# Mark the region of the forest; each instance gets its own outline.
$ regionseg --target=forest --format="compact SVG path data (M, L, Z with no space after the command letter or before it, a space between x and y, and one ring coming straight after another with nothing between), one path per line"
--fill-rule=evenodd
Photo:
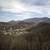
M37 24L34 25L34 22L33 24L27 23L22 23L24 22L20 23L21 24L16 26L16 25L11 26L13 25L7 23L3 23L1 24L0 22L0 50L50 50L50 23L41 22ZM18 24L19 24L19 23L18 22ZM14 28L15 27L17 28ZM48 35L49 35L49 36L48 37Z

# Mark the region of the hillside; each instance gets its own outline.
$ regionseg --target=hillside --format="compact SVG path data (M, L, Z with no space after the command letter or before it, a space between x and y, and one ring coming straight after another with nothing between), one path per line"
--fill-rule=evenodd
M19 22L18 25L15 26L16 27L16 26L22 25L20 27L23 27L23 28L20 28L13 30L10 29L10 31L7 32L6 29L5 32L2 31L0 31L0 50L48 50L48 45L50 47L50 23L46 23L46 22L41 22L38 24L35 27L34 24L31 25L31 24L30 24L26 22L25 24L24 22ZM27 24L28 26L27 27L23 27L23 25ZM49 35L49 38L48 38L48 35ZM7 24L6 26L8 26ZM31 28L30 26L32 26ZM5 27L5 28L7 28ZM50 48L49 49L50 50ZM33 26L32 25L33 25ZM49 39L49 40L48 39ZM48 42L49 42L49 43Z

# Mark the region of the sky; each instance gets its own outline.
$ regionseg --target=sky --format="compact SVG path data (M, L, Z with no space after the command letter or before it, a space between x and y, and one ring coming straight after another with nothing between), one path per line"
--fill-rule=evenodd
M35 17L39 18L44 17L50 17L50 0L0 0L0 22L3 21L7 22L5 21L17 20L21 20L31 18L35 18Z

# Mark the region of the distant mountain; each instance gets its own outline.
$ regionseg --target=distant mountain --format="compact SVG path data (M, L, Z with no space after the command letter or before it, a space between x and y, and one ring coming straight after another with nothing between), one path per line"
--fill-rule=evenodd
M50 18L46 17L42 18L32 18L24 20L26 22L36 22L34 23L43 22L47 22L48 23L49 22L50 24Z
M29 24L33 23L37 23L42 22L50 23L50 18L46 17L42 18L32 18L26 19L22 21L17 21L13 20L8 22L0 22L0 24L5 24L9 25L9 24L13 25L20 24L26 24L31 23Z
M19 21L12 20L7 23L14 25L18 23Z
M31 23L29 22L34 23L45 22L50 23L50 18L46 17L42 17L44 18L32 18L26 19L22 21L15 21L13 20L8 22L11 24L24 23L22 22L26 23L24 22Z

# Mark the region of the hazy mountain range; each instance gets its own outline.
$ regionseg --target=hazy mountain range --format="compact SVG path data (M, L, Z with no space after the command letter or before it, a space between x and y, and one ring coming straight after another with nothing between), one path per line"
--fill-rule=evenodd
M46 17L42 17L44 18L32 18L26 19L22 21L16 21L14 20L6 22L0 22L0 24L2 24L5 25L3 24L10 25L16 25L17 23L20 24L27 24L36 23L43 22L50 23L50 18Z

